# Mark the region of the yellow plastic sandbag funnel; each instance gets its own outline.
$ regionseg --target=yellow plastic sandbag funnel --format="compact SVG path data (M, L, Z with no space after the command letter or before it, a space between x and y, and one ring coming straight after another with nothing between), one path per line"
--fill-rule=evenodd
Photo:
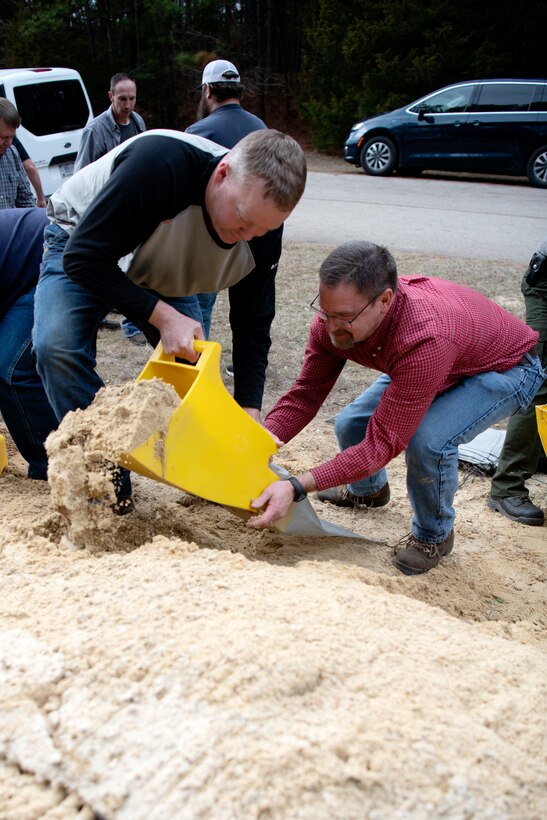
M0 434L0 475L2 474L8 465L8 460L6 444L4 436Z
M536 408L536 414L539 433L540 437L544 450L547 456L547 405L537 405Z
M183 364L166 355L160 342L136 381L158 377L173 386L181 399L181 404L171 417L164 446L157 446L161 434L155 433L146 442L122 457L120 463L132 470L153 479L168 483L192 494L221 504L251 511L250 500L258 496L267 485L279 478L268 466L270 457L278 450L271 435L239 406L225 388L220 375L220 359L221 347L218 343L195 341L195 350L201 354L196 365Z

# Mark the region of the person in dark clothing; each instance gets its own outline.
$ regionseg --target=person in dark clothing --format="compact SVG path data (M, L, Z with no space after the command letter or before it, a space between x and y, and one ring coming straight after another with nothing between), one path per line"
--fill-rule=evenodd
M244 109L241 104L244 92L244 88L238 71L234 64L226 60L215 60L206 65L202 73L201 95L197 114L198 120L186 128L187 133L199 134L228 148L232 147L250 132L267 128L266 124L258 117ZM221 136L223 141L219 142Z
M234 398L257 421L260 416L268 354L262 325L266 311L252 284L244 286L256 263L248 241L279 227L295 207L305 188L306 166L303 150L291 137L268 129L250 134L229 151L204 138L175 131L160 130L141 133L75 174L51 197L47 208L51 223L44 232L45 250L36 301L33 340L40 374L57 417L90 404L102 382L95 370L97 326L112 305L142 329L152 346L161 340L166 353L195 362L194 339L204 339L197 293L238 286L232 328L237 349L248 347L253 355L244 357L235 378ZM127 484L118 497L131 494Z
M186 128L186 132L203 136L229 149L233 147L248 134L268 127L261 119L243 108L241 104L244 89L239 72L235 65L227 60L219 59L208 63L203 70L200 102L198 108L198 120ZM267 335L265 342L270 347L269 330L275 314L275 280L280 256L283 229L282 225L277 231L273 231L258 242L252 239L250 243L257 265L251 275L256 281L257 298L265 305L270 318L268 323L267 316L262 317L261 322ZM217 296L216 292L197 294L202 313L205 337L209 339L212 312ZM233 375L233 363L226 368L229 375ZM230 309L237 312L237 304L230 302ZM234 355L239 359L239 354L248 355L248 351L243 350Z
M537 423L535 407L547 403L547 381L545 381L526 412L512 417L508 422L506 436L496 472L492 480L491 495L487 503L489 508L520 524L535 526L543 526L545 513L531 501L525 481L537 471L542 449ZM521 287L524 298L527 324L539 333L537 348L543 367L547 370L547 236L534 254L524 275Z
M0 210L0 412L17 448L28 464L28 478L45 480L47 476L47 458L44 443L49 433L57 427L57 418L49 403L37 370L31 347L31 335L34 311L34 297L43 249L43 232L47 222L45 210L36 208Z

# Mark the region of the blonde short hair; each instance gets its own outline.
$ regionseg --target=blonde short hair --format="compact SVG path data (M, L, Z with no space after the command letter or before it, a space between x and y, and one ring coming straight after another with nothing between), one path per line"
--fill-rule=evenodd
M307 170L304 152L298 143L288 135L272 129L263 129L251 133L245 137L232 148L226 156L237 180L243 185L250 184L258 178L265 183L265 197L272 199L279 210L286 212L293 210L301 197L305 187Z

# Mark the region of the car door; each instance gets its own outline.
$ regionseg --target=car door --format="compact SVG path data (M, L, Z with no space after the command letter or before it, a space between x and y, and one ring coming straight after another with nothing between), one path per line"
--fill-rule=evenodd
M538 116L532 105L536 82L491 82L481 84L477 96L470 106L469 117L465 129L469 150L469 170L510 172L519 170L522 166L522 159L533 139L533 135Z
M447 170L460 168L462 159L467 152L465 141L465 126L468 118L467 109L473 97L476 85L468 83L443 89L415 103L408 109L409 121L405 123L403 137L401 141L401 165L408 167L434 168Z

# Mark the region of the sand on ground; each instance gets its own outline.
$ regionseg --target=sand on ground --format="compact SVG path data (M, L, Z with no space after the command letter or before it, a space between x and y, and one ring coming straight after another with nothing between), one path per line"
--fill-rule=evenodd
M119 333L100 332L98 365L108 387L93 409L69 417L51 441L51 484L27 480L25 466L0 420L8 444L9 466L0 483L0 820L252 820L410 820L454 819L541 820L547 816L545 528L518 526L485 508L491 479L460 470L454 552L426 576L406 578L391 565L392 546L409 532L411 512L406 493L403 455L389 464L391 503L377 510L340 510L311 500L319 515L365 538L306 538L250 529L227 509L139 475L133 477L135 511L115 518L105 466L122 446L133 446L154 427L162 444L173 395L131 385L151 351L128 344ZM286 242L277 278L278 301L265 397L267 409L297 375L310 319L305 308L317 291L317 268L330 247ZM452 259L396 253L400 272L433 274L472 285L522 317L521 266L498 261ZM335 454L332 416L369 385L375 374L348 366L316 420L276 456L279 464L295 474ZM223 344L223 365L231 356L227 298L221 293L213 318L213 337ZM535 503L547 510L547 476L538 474L527 483Z
M0 478L4 514L0 542L0 817L21 820L36 818L114 818L168 820L175 818L540 818L546 816L545 716L546 694L544 529L518 526L484 509L489 479L463 472L457 498L457 535L455 552L426 577L405 578L390 565L391 546L408 530L409 514L402 456L389 467L393 501L379 510L339 510L313 502L319 514L371 539L297 538L270 531L254 532L229 511L170 486L134 475L135 513L114 517L100 461L141 443L155 430L164 436L176 394L161 382L105 388L89 410L69 414L49 440L50 484L25 479L25 465L11 445L9 470ZM329 421L316 421L277 456L289 471L303 470L313 458L326 458L334 445ZM538 476L535 498L547 507L547 486Z

